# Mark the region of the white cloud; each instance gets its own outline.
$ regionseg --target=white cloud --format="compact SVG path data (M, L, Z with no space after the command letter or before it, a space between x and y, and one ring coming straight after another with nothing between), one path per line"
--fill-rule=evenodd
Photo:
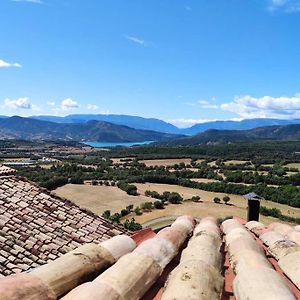
M11 109L31 109L32 107L31 102L30 104L29 98L25 97L21 97L17 99L10 99L8 98L4 100L4 107Z
M299 12L300 10L300 0L269 0L269 7L268 7L271 12L280 10L288 13Z
M61 107L64 111L65 110L72 108L78 108L79 106L78 102L70 98L68 98L64 100L61 103Z
M280 97L265 96L256 98L248 95L244 96L236 96L232 102L222 104L221 107L224 110L236 113L243 118L300 118L300 94L296 94L295 96L289 97L284 96Z
M219 106L213 102L215 101L213 97L211 101L203 100L198 100L197 103L201 108L210 109L215 109L219 108Z
M48 106L55 107L56 103L53 101L48 101L47 104Z
M168 122L180 128L187 128L192 126L196 124L200 124L210 122L221 121L225 121L222 119L190 119L181 118L177 119L173 119L165 120ZM232 119L228 119L228 121L240 121L243 119L241 118L230 118Z
M221 107L214 102L216 102L216 98L214 97L212 97L210 101L206 100L198 100L195 102L186 102L187 105L191 106L198 107L206 109L217 109Z
M130 41L140 45L142 46L146 46L146 42L144 40L137 37L126 35L125 34L125 38Z
M37 4L43 4L43 1L39 0L10 0L13 2L25 2Z
M93 110L94 111L99 109L100 108L96 105L92 104L87 104L87 109L89 110Z
M21 68L22 66L18 63L10 63L0 59L0 68L9 68L14 67Z
M172 124L181 128L186 128L196 124L203 123L211 121L216 121L214 120L196 119L191 119L180 118L176 119L170 119L166 121Z

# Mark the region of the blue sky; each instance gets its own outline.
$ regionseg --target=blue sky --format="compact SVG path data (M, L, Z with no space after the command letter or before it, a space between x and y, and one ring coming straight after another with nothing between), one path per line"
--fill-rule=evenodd
M300 0L12 0L0 0L0 24L1 32L0 55L0 115L20 115L25 116L46 114L65 115L75 113L101 113L126 114L160 118L181 126L187 126L207 120L252 118L259 117L300 118Z

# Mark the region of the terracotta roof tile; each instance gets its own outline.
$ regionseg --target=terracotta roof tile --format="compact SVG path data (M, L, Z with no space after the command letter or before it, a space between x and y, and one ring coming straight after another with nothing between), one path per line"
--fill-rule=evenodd
M125 231L121 228L117 227L101 218L82 210L75 205L49 194L26 181L13 177L2 177L0 181L0 195L5 195L2 200L0 219L0 274L5 276L26 270L30 273L0 279L0 293L5 295L7 300L41 299L41 292L44 300L64 299L62 300L107 299L117 298L136 300L202 299L202 295L210 295L205 299L239 300L246 299L300 299L300 273L298 265L292 262L300 262L299 228L277 223L267 226L258 222L246 222L242 219L236 218L224 221L220 229L214 218L203 218L198 225L193 218L185 216L179 218L169 227L162 229L156 234L149 228L133 234L131 238L120 234ZM22 290L22 297L15 296ZM23 289L28 287L25 294Z
M0 183L0 274L7 276L8 275L31 269L48 261L53 260L87 242L101 242L111 237L126 232L123 228L117 226L100 217L81 209L70 201L65 201L46 192L46 191L23 179L12 176L0 176Z
M1 164L0 165L0 176L5 176L14 174L16 171L16 170L9 167L5 166Z

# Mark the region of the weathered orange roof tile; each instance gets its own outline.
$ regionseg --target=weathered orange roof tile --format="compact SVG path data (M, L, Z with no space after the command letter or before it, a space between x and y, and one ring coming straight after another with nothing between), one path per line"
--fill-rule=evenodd
M81 209L73 203L52 195L48 192L25 180L14 176L2 176L0 179L0 274L7 276L8 275L31 269L55 259L85 243L92 242L98 243L111 237L125 232L125 230L90 212Z

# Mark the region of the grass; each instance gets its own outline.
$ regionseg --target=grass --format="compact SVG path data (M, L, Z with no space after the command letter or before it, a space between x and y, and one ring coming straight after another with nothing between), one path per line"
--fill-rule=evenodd
M68 184L64 186L59 188L54 191L58 196L71 200L82 208L86 208L99 215L100 215L106 210L111 210L112 213L118 212L122 209L131 204L137 206L144 202L149 201L149 198L142 196L132 196L128 195L117 187L105 186L78 185L73 184Z
M145 160L140 160L140 163L144 163L147 167L154 166L171 166L175 164L178 164L182 162L186 164L190 164L191 163L191 159L189 158L179 158L177 159L163 159Z

